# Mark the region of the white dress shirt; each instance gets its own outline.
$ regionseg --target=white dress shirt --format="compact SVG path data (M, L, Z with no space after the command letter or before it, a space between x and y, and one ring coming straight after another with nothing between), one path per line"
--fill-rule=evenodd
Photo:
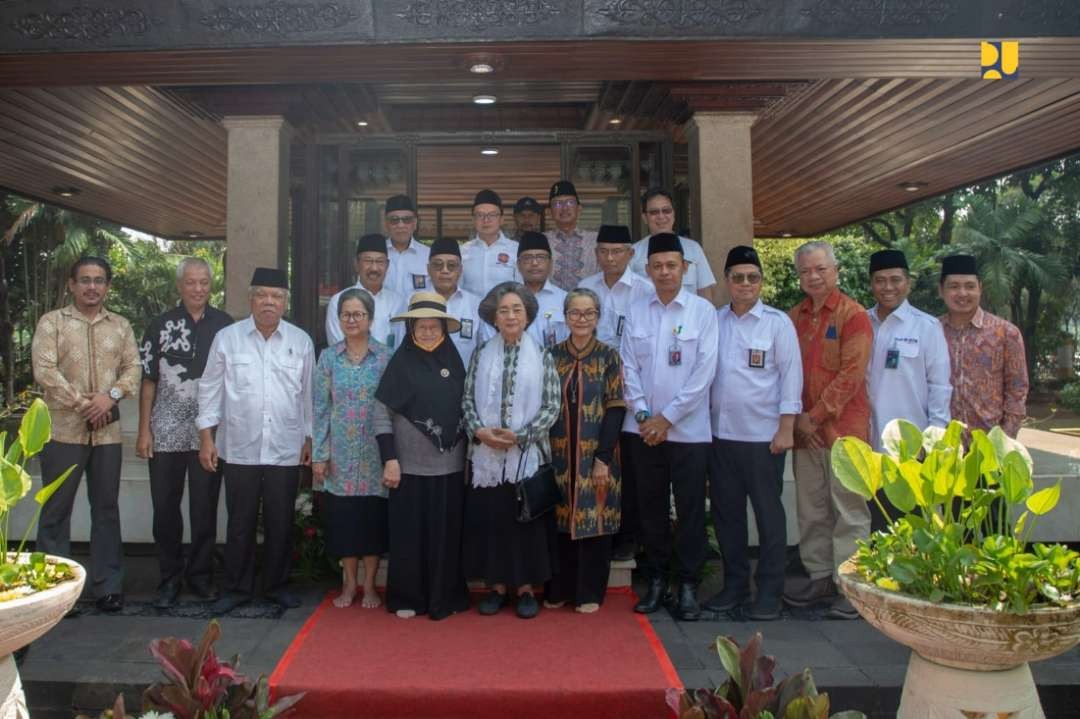
M517 259L518 243L512 240L500 231L498 239L489 246L479 237L475 237L461 246L462 270L461 287L483 299L494 286L503 282L511 281L522 282L517 267Z
M269 338L263 338L252 318L248 317L219 331L212 342L206 366L198 385L198 413L196 423L199 430L217 427L215 443L221 459L232 464L287 466L299 465L304 441L312 435L313 416L312 393L312 373L315 362L313 343L305 331L283 320Z
M787 314L759 301L740 317L728 305L717 310L719 348L716 375L710 393L712 429L713 436L726 440L746 442L771 442L779 428L781 414L798 415L802 409L802 364L797 334L793 323Z
M473 353L478 345L482 324L478 314L478 306L481 299L474 294L466 291L459 287L447 301L447 314L461 321L461 328L459 332L451 333L450 336L466 368L468 368Z
M689 264L683 278L683 286L695 293L716 284L716 279L711 269L704 251L700 243L692 239L679 236L684 252L684 258ZM648 279L646 271L649 235L634 244L634 256L630 264L630 268L639 275Z
M609 288L604 280L603 272L599 272L588 277L581 282L579 287L592 290L601 298L601 312L596 331L598 340L618 350L630 306L637 299L654 294L654 288L649 281L632 271L628 266L621 277Z
M554 284L548 279L539 292L534 293L538 306L538 313L533 323L529 325L527 331L543 348L550 349L569 337L569 329L566 323L563 308L567 292Z
M876 450L881 451L881 433L887 423L895 418L904 418L924 430L928 426L946 426L950 420L950 402L952 391L950 380L950 356L941 323L930 315L913 307L906 300L883 320L878 319L877 305L867 310L874 332L872 352L867 371L867 386L871 408L871 443Z
M718 345L716 312L710 302L684 289L665 306L656 294L638 299L631 306L620 345L620 354L624 367L624 392L627 408L623 431L639 433L634 414L647 409L654 416L662 414L672 425L667 434L668 441L688 443L712 442L708 392L716 371ZM671 355L678 351L680 362L672 366Z
M430 253L429 247L412 238L406 249L402 252L394 248L391 240L386 238L389 263L383 285L392 289L407 300L417 291L432 291L427 267Z
M407 300L398 293L384 284L380 292L372 295L375 305L375 315L372 320L369 332L370 336L393 349L399 346L405 332L404 322L390 322L390 318L407 311ZM341 291L332 296L327 308L325 327L328 345L332 346L344 339L344 333L341 328L338 313L339 298L348 289L356 288L366 290L360 282L352 287Z

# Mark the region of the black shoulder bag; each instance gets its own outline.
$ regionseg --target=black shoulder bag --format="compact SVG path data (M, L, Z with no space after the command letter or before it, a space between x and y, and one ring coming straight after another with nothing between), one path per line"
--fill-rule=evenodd
M517 511L517 520L522 523L528 523L552 510L563 501L562 493L556 481L555 470L549 459L545 458L541 446L537 444L540 454L541 463L536 472L528 477L521 478L522 467L532 442L521 451L516 475Z

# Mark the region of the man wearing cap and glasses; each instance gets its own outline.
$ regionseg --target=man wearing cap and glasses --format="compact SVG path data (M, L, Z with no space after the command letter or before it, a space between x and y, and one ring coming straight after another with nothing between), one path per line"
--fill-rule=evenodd
M354 287L363 289L371 295L375 303L375 315L371 322L370 336L393 349L397 346L405 330L401 322L391 322L391 318L405 309L406 297L385 284L390 263L388 246L390 242L378 234L366 234L358 240L354 267L359 281ZM338 315L339 298L348 287L333 296L328 304L325 325L327 343L331 346L343 340L344 336ZM427 273L426 263L423 271Z
M515 228L514 240L520 240L522 233L530 231L537 232L541 231L541 225L544 209L537 200L527 195L517 200L513 209L513 216Z
M475 236L461 246L461 254L463 273L461 284L468 291L483 298L491 288L503 282L521 280L515 262L518 244L502 233L502 205L500 196L489 188L475 194L472 210L475 230Z
M660 188L650 188L642 197L642 216L650 233L634 244L634 255L630 268L643 277L647 276L646 269L648 241L652 234L664 232L675 233L675 212L671 194ZM680 236L688 265L682 281L688 290L703 297L711 302L715 301L716 280L701 244L694 240Z
M582 208L574 184L567 180L560 180L552 185L549 192L549 209L556 228L546 232L552 251L554 265L552 273L553 283L565 290L574 289L583 279L597 272L595 252L597 232L581 230L577 227Z
M223 461L228 518L225 553L225 594L212 607L213 614L223 614L251 600L255 591L256 539L261 507L264 540L263 585L266 598L288 608L299 606L299 598L286 590L292 553L291 538L301 465L310 465L313 419L312 386L314 347L308 333L282 319L288 302L288 278L284 270L256 267L250 286L250 317L223 328L215 335L198 389L199 461L207 472L216 472Z
M477 346L481 328L478 312L480 298L458 286L462 275L461 249L457 241L449 238L439 238L431 244L428 270L434 291L443 297L446 302L446 311L452 316L460 319L460 331L452 332L450 336L466 368Z
M394 195L387 200L384 210L384 222L387 235L386 245L389 263L384 284L404 298L408 298L415 292L429 289L427 269L429 250L427 246L417 241L414 237L418 222L416 209L411 199L405 195Z
M538 304L538 314L535 320L528 326L527 331L543 348L550 349L570 336L563 312L566 291L554 285L550 279L552 268L552 253L546 236L537 232L526 232L518 244L517 260L519 271L525 285L534 295ZM485 329L485 340L494 334L494 328Z

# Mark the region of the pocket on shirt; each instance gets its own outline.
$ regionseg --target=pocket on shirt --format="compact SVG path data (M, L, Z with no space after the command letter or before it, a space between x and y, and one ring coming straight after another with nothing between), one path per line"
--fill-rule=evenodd
M830 339L826 338L821 340L823 344L820 357L821 366L826 370L834 372L840 370L840 343L838 339Z
M226 367L226 380L231 387L238 391L248 391L252 386L251 374L254 366L254 356L249 354L226 355L225 361Z
M919 342L898 342L897 346L900 356L906 358L915 358L919 356Z
M640 366L649 359L653 351L654 342L652 337L645 335L637 335L631 334L629 338L630 345L635 358Z
M290 396L299 395L302 388L303 361L299 358L294 356L290 356L277 359L274 366L274 375L282 384L283 389L288 392Z

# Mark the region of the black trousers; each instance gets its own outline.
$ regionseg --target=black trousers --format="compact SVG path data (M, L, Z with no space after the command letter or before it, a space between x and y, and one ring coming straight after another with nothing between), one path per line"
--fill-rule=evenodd
M89 571L93 595L99 598L105 595L122 593L124 573L120 515L118 503L122 458L122 444L84 445L49 441L39 456L43 480L47 485L74 464L76 468L43 506L37 531L35 547L39 551L70 558L70 527L71 515L80 480L85 471L91 516L90 557Z
M778 599L783 590L786 544L786 514L781 500L785 454L772 455L767 442L742 442L713 438L710 459L710 499L712 518L723 558L725 589L732 587L749 596L748 526L746 505L748 498L754 512L759 538L759 559L755 577L758 597L770 595Z
M697 582L705 559L707 544L705 516L706 475L710 443L683 443L666 441L653 447L642 444L641 460L637 467L637 496L641 530L645 553L642 569L645 578L664 576L670 567L678 582ZM676 523L673 542L670 518L670 497L673 492L675 501Z
M645 446L639 434L622 432L620 436L621 472L622 491L621 502L621 522L619 530L613 540L616 547L631 543L636 544L640 538L640 522L637 498L637 468L641 458L641 453Z
M158 551L160 578L160 586L176 581L186 574L187 579L206 584L211 583L213 554L216 538L216 522L221 483L221 472L209 473L200 464L197 451L157 452L148 460L153 511L153 535ZM181 506L187 476L187 486L190 532L190 548L185 570L183 551L183 521Z
M266 592L274 591L287 583L291 564L293 522L300 475L300 466L241 465L225 463L224 474L226 504L228 515L225 556L225 588L228 593L250 595L255 594L256 537L260 507L262 511L264 540L263 563L263 587Z

